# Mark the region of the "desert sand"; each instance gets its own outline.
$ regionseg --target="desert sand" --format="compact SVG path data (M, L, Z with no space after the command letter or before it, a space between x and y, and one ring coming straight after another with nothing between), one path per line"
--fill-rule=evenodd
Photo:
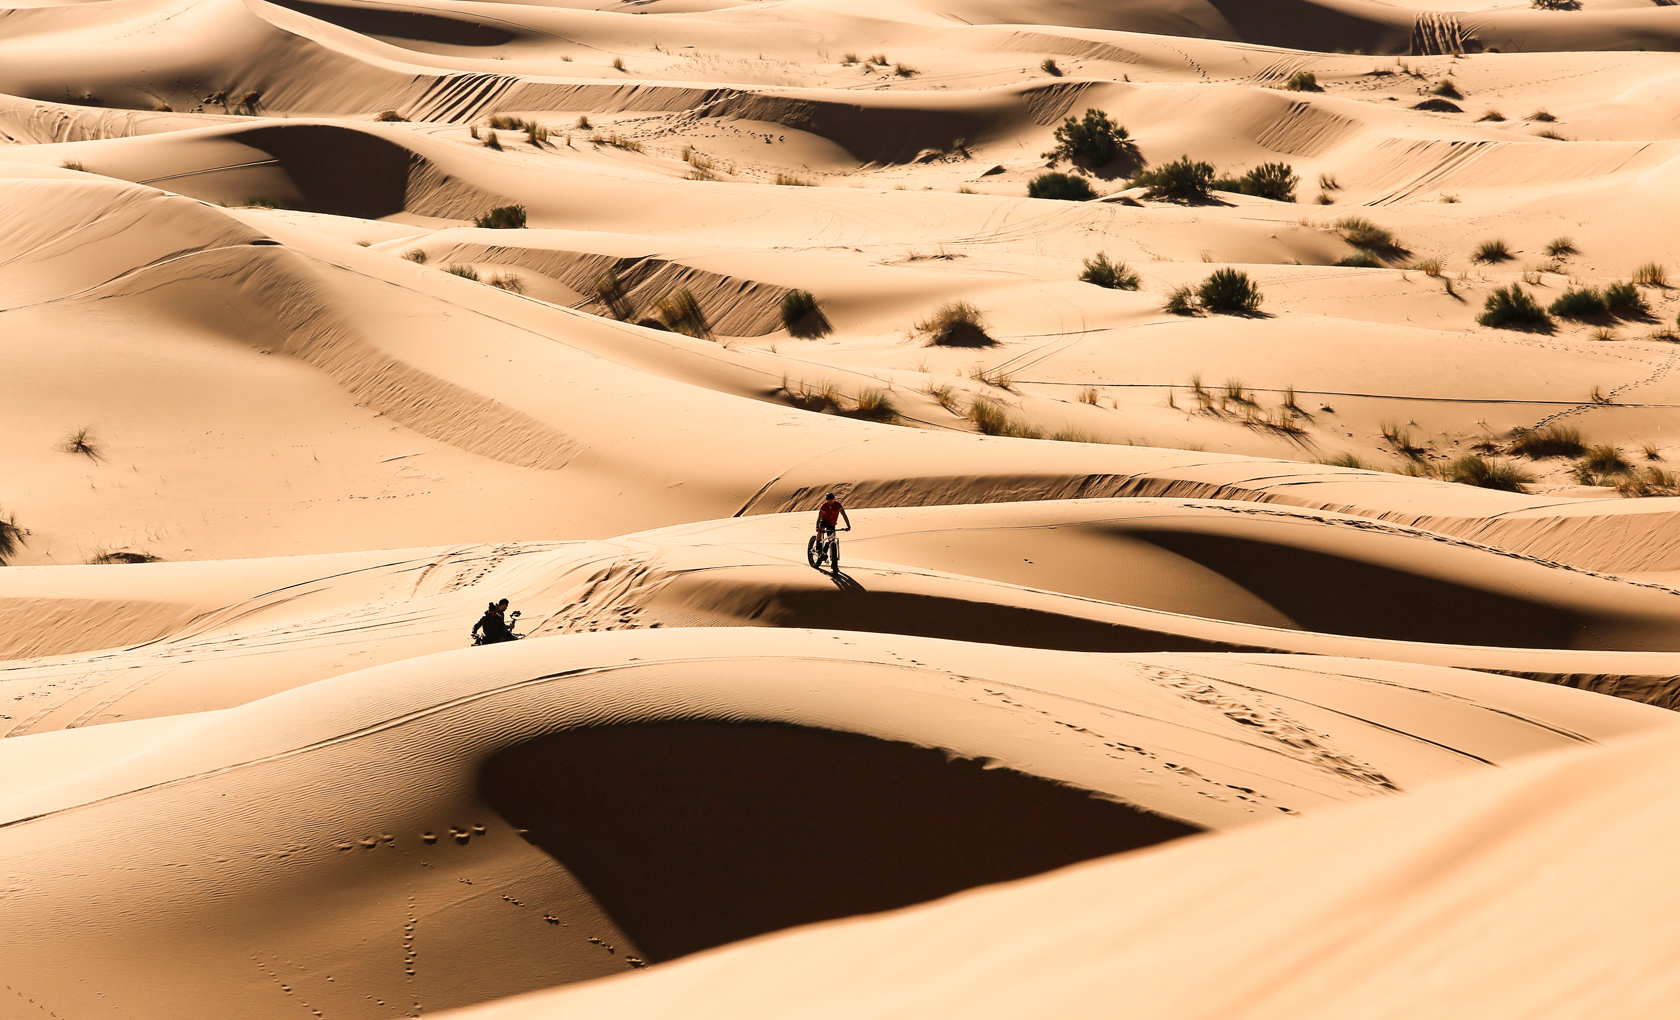
M1668 230L1680 168L1680 13L1645 0L1526 5L1471 0L900 1L15 0L0 9L0 1018L773 1017L1660 1017L1672 1011L1680 884L1670 877L1680 713L1680 250ZM849 510L838 563L808 562L815 512L832 490ZM471 646L473 623L498 598L520 611L518 642ZM1123 127L1111 159L1077 140Z

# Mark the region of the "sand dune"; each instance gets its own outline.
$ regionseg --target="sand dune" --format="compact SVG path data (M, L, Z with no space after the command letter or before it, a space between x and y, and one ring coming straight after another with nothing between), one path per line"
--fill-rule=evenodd
M1678 252L1660 226L1675 204L1680 23L1660 2L1605 0L1554 10L1466 0L1173 0L893 3L539 0L18 0L0 22L0 902L0 1017L323 1017L854 1016L1659 1016L1670 998L1664 805L1680 682ZM1112 161L1052 155L1066 120L1101 113L1128 133ZM813 512L831 490L850 508L836 569L807 564ZM519 643L468 648L473 621L501 597L523 613ZM1171 198L1136 175L1205 161L1207 198ZM1217 270L1246 275L1259 307L1224 315L1211 288ZM1547 322L1482 321L1504 294L1559 309ZM1078 176L1089 199L1038 198L1049 170ZM941 332L941 308L962 302L968 325Z

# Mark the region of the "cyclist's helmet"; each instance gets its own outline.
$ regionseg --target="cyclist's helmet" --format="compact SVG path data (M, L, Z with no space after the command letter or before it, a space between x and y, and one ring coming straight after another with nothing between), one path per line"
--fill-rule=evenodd
M831 491L827 493L825 499L832 500L836 498L836 496L834 492Z

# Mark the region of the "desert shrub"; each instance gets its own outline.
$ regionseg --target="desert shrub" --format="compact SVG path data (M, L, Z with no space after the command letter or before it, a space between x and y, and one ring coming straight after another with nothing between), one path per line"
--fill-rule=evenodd
M1546 123L1556 122L1556 118L1544 109L1540 109L1530 114L1526 119L1530 121Z
M379 122L406 122L407 118L403 116L396 110L386 110L379 113L375 119Z
M1351 452L1345 452L1339 455L1322 458L1317 462L1325 465L1367 470L1368 467L1358 456Z
M614 57L611 63L611 65L614 69L622 72L626 70L625 64L622 57Z
M1008 411L1001 404L983 397L977 397L971 402L966 416L983 435L999 435L1005 432L1010 421Z
M1456 113L1464 112L1457 104L1445 99L1437 97L1432 97L1419 102L1413 105L1412 109L1429 112Z
M1410 460L1422 461L1427 451L1424 447L1416 444L1408 428L1397 423L1386 423L1380 426L1382 437L1396 452Z
M1605 304L1611 314L1621 318L1649 318L1649 308L1644 298L1631 282L1617 282L1607 286L1604 291Z
M418 249L411 249L403 254L403 258L409 261L419 264L425 264L428 260L429 256L424 250Z
M700 338L709 338L713 332L710 325L692 292L686 288L679 288L658 302L659 319L669 330Z
M889 393L883 389L876 388L864 391L857 396L854 407L846 416L890 424L895 422L900 418L896 404Z
M1409 252L1390 231L1362 217L1348 216L1336 222L1336 229L1350 245L1385 262L1404 257Z
M876 66L885 67L888 62L885 54L875 54L870 57L869 63Z
M1432 278L1437 278L1441 276L1443 271L1443 265L1439 259L1431 258L1416 261L1410 266L1413 270L1421 272Z
M92 434L91 426L83 426L66 436L61 444L60 449L68 453L84 456L94 461L98 461L101 456L101 447Z
M796 176L778 172L774 180L774 184L784 186L809 187L814 186L812 182L808 180L800 178Z
M1478 245L1471 255L1472 261L1485 264L1490 264L1508 261L1514 257L1505 241L1501 239L1494 239L1485 241Z
M1582 485L1599 485L1612 478L1625 478L1634 474L1634 467L1615 446L1607 444L1591 446L1584 452L1571 471L1572 477Z
M1430 89L1431 94L1449 99L1463 99L1462 94L1450 78L1446 78L1436 82Z
M581 115L577 120L575 124L576 129L584 131L588 131L593 130L593 126L590 121L587 115Z
M77 161L65 161L60 163L60 168L80 172L87 172L84 164Z
M1579 10L1581 6L1580 0L1531 0L1531 7L1538 10L1555 11L1570 11Z
M1277 162L1260 165L1251 169L1237 181L1240 193L1286 202L1295 202L1295 190L1300 180L1289 165Z
M1062 72L1054 59L1048 57L1041 62L1040 68L1045 72L1054 76L1060 76Z
M527 220L527 214L524 205L498 206L486 213L475 218L475 226L483 228L508 229L517 229L525 227Z
M826 335L832 331L832 327L821 310L813 294L808 291L795 289L786 294L780 304L780 316L783 324L793 336L803 338L814 338Z
M5 565L10 558L16 555L25 543L28 532L17 524L15 516L0 512L0 566Z
M498 137L494 131L490 131L485 136L482 142L484 147L497 151L502 151L503 147L500 142Z
M1080 176L1051 171L1041 174L1029 182L1027 192L1029 198L1075 201L1086 201L1098 197L1088 180Z
M1509 453L1534 459L1542 459L1554 457L1576 457L1584 453L1587 447L1579 430L1573 427L1553 424L1534 430L1525 430L1517 433L1509 448Z
M1518 465L1510 462L1491 459L1475 454L1469 454L1455 460L1446 467L1443 475L1447 480L1492 489L1516 492L1526 492L1526 485L1536 480L1535 476Z
M610 268L597 278L593 288L595 297L613 317L626 322L634 316L635 310L626 290L615 269Z
M896 76L909 78L920 73L919 69L900 63L894 65L893 71Z
M1105 112L1097 109L1087 109L1079 121L1069 116L1054 132L1055 146L1042 155L1053 163L1063 159L1091 169L1107 166L1117 161L1124 161L1136 165L1142 163L1137 147L1124 127L1114 124Z
M501 114L490 116L488 122L489 128L505 130L523 130L526 126L527 122L523 119Z
M1079 279L1105 288L1135 291L1139 289L1141 281L1137 273L1130 270L1125 263L1113 263L1102 251L1084 261L1084 267Z
M1568 139L1556 131L1552 130L1543 130L1536 133L1536 137L1559 141L1567 141Z
M1337 261L1335 265L1339 267L1372 268L1381 268L1385 264L1369 251L1360 250Z
M643 146L638 142L613 132L613 134L601 136L595 136L590 139L591 143L598 146L603 145L611 146L625 151L638 153L643 151Z
M1659 263L1651 262L1642 265L1635 269L1631 279L1634 284L1645 286L1666 287L1668 278L1665 265Z
M1577 254L1579 250L1568 236L1561 236L1549 242L1544 249L1547 255L1554 259L1560 259Z
M520 294L524 293L524 286L517 274L507 273L493 275L488 282L490 286L513 293Z
M1302 92L1315 92L1322 91L1313 72L1303 70L1292 73L1283 86L1288 90Z
M1262 294L1247 274L1237 269L1223 268L1209 275L1198 288L1197 295L1203 308L1219 314L1232 314L1251 315L1257 313L1262 302Z
M1550 313L1559 317L1578 320L1586 320L1604 316L1608 310L1604 297L1597 289L1589 286L1569 287L1549 308Z
M130 564L160 562L160 557L141 552L110 550L101 549L85 562L91 565L118 564Z
M1494 290L1485 301L1484 310L1477 320L1480 325L1501 328L1544 328L1550 326L1551 321L1545 310L1539 305L1519 285L1513 284L1507 287Z
M546 143L551 135L548 128L535 122L527 122L525 129L528 143L539 147Z
M1620 495L1631 498L1666 496L1680 496L1680 474L1669 472L1654 466L1647 466L1641 471L1632 473L1618 481L1616 488Z
M480 275L473 266L464 264L453 264L448 267L446 271L453 275L476 282L480 280Z
M940 305L930 317L915 324L915 330L928 336L928 345L966 347L982 347L994 345L996 341L986 332L984 318L977 308L967 301L954 301Z
M1093 406L1097 406L1099 401L1099 391L1094 387L1086 387L1079 395L1079 402Z
M1490 109L1478 118L1478 122L1502 122L1506 120L1503 114L1496 110Z
M1177 160L1153 169L1139 171L1130 180L1131 186L1147 188L1148 197L1186 202L1205 202L1211 198L1211 188L1215 175L1213 166L1205 162L1193 161L1186 155Z
M1181 286L1170 292L1164 306L1164 310L1172 314L1181 315L1194 315L1198 309L1196 291L1189 286Z

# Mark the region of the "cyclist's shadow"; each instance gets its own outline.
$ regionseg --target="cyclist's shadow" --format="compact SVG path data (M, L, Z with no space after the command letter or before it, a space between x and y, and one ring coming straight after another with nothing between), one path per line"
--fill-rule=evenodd
M847 592L863 592L867 590L856 580L839 569L824 572L833 582L838 589Z

